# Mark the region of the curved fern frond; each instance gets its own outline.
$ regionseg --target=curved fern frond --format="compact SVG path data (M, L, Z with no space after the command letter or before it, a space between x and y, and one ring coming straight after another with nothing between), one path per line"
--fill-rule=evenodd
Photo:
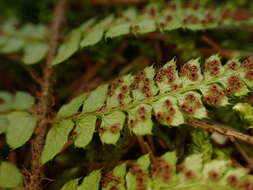
M98 189L107 190L164 190L168 189L173 190L195 190L199 189L204 190L212 189L215 185L215 189L222 189L247 190L253 188L253 176L249 175L247 169L243 168L234 168L229 160L224 160L216 159L206 162L204 162L201 154L193 154L185 158L183 162L179 164L175 152L168 152L158 158L154 158L150 159L149 155L145 155L136 160L138 161L125 163L115 167L112 171L102 175L100 170L95 170L82 180L81 185L78 185L78 179L71 180L63 186L61 190L69 189L74 190L80 190L87 189L98 190Z
M77 51L79 50L79 46L82 48L95 45L103 39L113 38L129 34L139 35L156 31L164 32L179 29L186 29L195 31L200 30L204 30L223 27L234 26L249 24L253 24L253 20L250 14L236 10L230 10L223 7L218 8L196 4L186 6L178 0L174 2L170 2L163 4L154 3L147 5L143 10L138 10L134 8L130 8L126 10L121 14L119 16L111 15L103 19L96 22L92 19L86 22L78 28L70 32L67 38L59 48L58 54L52 64L55 65L61 63L67 59Z
M9 93L4 91L0 91L0 134L5 134L7 143L10 147L10 148L14 149L22 146L29 140L32 135L36 125L36 119L35 115L32 111L32 106L34 105L35 101L34 97L29 94L25 92L20 92L22 91L17 92L13 95Z
M19 28L17 26L18 22L17 24L16 20L11 19L0 25L0 53L10 53L22 51L23 52L22 61L26 64L33 64L38 62L43 59L46 55L47 53L48 45L46 39L48 35L48 30L46 26L42 25L38 25L26 24Z
M121 130L125 126L133 133L137 135L147 135L152 134L153 122L154 118L164 126L173 127L178 127L182 124L186 123L187 118L203 119L208 117L205 105L217 107L225 106L230 104L229 99L239 97L246 95L253 86L253 59L247 59L240 61L236 59L231 59L223 66L218 55L213 55L206 60L201 70L201 63L199 58L187 62L180 68L180 72L177 71L175 60L171 60L162 67L156 71L153 66L148 67L133 76L130 74L116 79L110 84L105 84L90 92L82 95L74 99L69 103L63 106L58 113L56 126L50 130L42 156L43 163L49 160L60 151L68 137L73 125L73 120L76 126L73 132L73 139L75 146L84 148L90 142L95 131L98 132L102 143L111 144L115 144L119 138ZM60 146L52 152L50 147L55 146L55 139L59 139ZM71 123L69 128L64 124L67 122ZM54 139L49 135L54 132ZM100 120L102 122L95 122ZM60 141L61 138L64 142Z

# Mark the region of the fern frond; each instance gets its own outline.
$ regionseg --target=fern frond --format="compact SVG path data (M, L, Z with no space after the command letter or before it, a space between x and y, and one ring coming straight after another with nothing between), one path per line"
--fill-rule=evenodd
M212 189L215 185L215 189L222 189L247 190L253 188L253 177L249 175L247 169L243 168L234 168L229 160L214 159L205 163L201 154L193 154L185 158L183 162L179 164L175 152L168 152L158 158L150 158L148 154L141 157L135 162L124 163L116 167L111 171L103 175L102 175L100 170L95 170L82 180L81 185L78 185L78 179L71 180L63 186L61 190L69 189L74 190L90 189L95 190L101 189L104 190L164 190L168 189L173 190L188 190L192 189L197 190L197 189L206 190Z
M46 26L42 25L38 25L26 24L19 28L17 26L17 21L13 19L9 19L1 25L0 30L0 53L10 53L23 51L22 61L26 64L33 64L38 62L43 59L46 55L47 53L48 45L46 39L48 35L48 30Z
M23 146L30 138L32 135L36 125L36 119L35 115L32 110L32 106L34 105L35 101L34 97L29 94L25 92L20 92L22 91L17 92L13 95L9 93L4 91L0 91L0 134L5 134L6 138L7 144L13 149Z
M253 59L246 59L242 61L235 59L230 60L223 66L218 55L213 55L206 60L201 70L201 63L199 58L189 61L182 66L179 73L176 67L176 61L172 60L156 71L153 66L148 67L138 73L134 76L130 74L116 79L110 84L104 84L89 93L80 96L74 99L68 104L62 106L57 115L57 124L49 131L55 134L55 139L59 139L60 147L52 152L51 148L55 142L53 138L49 135L46 141L46 146L42 154L43 163L49 160L60 151L64 143L60 139L65 141L69 135L70 131L65 125L67 121L71 123L70 128L73 129L73 120L76 126L73 132L74 136L73 139L75 146L84 148L91 141L94 131L98 132L102 143L111 144L115 144L119 138L121 130L125 126L133 133L137 135L147 135L152 134L153 122L154 118L165 126L172 127L178 127L182 124L186 123L187 118L203 119L208 117L205 105L220 107L232 104L229 100L237 98L246 95L253 86ZM101 124L95 122L101 119Z
M153 3L148 5L142 10L138 10L134 8L130 8L126 10L121 14L119 16L111 15L101 20L96 21L92 19L86 22L78 28L70 32L67 39L63 43L59 49L56 59L52 62L53 65L59 64L67 59L77 51L79 50L79 46L82 48L95 45L103 39L113 38L129 34L133 34L136 35L158 31L164 32L179 29L186 29L196 31L232 26L236 26L248 24L253 24L253 20L251 15L243 13L237 10L231 10L221 7L218 9L214 7L199 5L198 4L189 6L182 5L181 1L176 1L163 4Z

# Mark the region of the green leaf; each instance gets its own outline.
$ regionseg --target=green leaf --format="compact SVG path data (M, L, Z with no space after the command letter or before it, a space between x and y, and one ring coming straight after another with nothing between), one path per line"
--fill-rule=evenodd
M203 77L201 73L200 64L200 58L196 58L198 59L193 59L189 61L183 65L180 71L182 82L184 86L191 85L195 84L202 81L203 79Z
M158 91L158 89L155 84L154 79L155 73L156 75L155 70L152 65L149 67L145 68L144 71L139 72L135 77L135 79L133 83L133 86L137 86L132 90L132 94L134 101L137 101L142 100L148 97L156 95Z
M106 106L109 107L116 107L129 104L132 100L131 93L131 85L133 81L133 76L129 74L122 77L116 78L110 85L108 91L108 96L106 102Z
M23 178L21 173L16 167L16 166L8 162L0 162L0 187L5 188L10 188L21 187L23 184Z
M85 47L89 46L94 45L100 41L103 37L105 29L104 28L112 22L114 17L113 16L109 16L105 18L96 25L95 26L91 31L87 32L83 39L82 38L81 44L80 42L81 47Z
M94 29L93 31L88 33L89 34L86 34L84 38L81 42L80 44L82 48L89 46L91 46L97 44L103 37L104 33L104 29Z
M105 35L105 38L111 38L119 36L129 34L127 33L131 33L130 32L131 23L125 23L123 24L119 24L115 26L114 26L111 28L109 30Z
M119 190L123 190L127 189L125 187L124 179L126 174L126 163L124 163L120 165L115 167L112 172L112 175L118 179L118 181L116 181L110 180L108 183L105 187L102 187L102 190L110 190L114 187L115 187Z
M103 129L101 133L99 134L101 139L102 143L111 144L116 144L116 143L120 137L120 131L122 130L125 120L126 117L124 113L120 111L115 111L111 113L102 117L102 122L100 128L102 128Z
M203 173L203 177L208 180L210 172L215 172L219 174L219 177L223 176L226 171L227 170L229 165L229 161L227 160L213 160L209 162L204 165L202 173Z
M241 119L249 123L251 128L253 127L253 109L252 105L251 105L247 103L238 103L233 107L233 111L234 110L238 112Z
M154 188L152 189L161 189L165 188L170 189L171 186L174 186L179 183L178 179L175 172L176 172L176 167L177 159L176 152L174 151L172 152L168 152L162 155L159 160L155 160L156 164L157 163L162 160L162 163L166 163L169 168L170 168L169 171L165 172L167 171L163 168L157 169L159 168L159 164L153 166L152 170L157 170L159 173L155 175L156 174L152 174L153 183L152 187ZM164 179L164 177L159 174L163 174L161 173L168 175L168 179Z
M105 104L106 96L107 98L107 93L108 85L102 85L95 89L96 90L91 91L87 98L84 102L83 107L83 112L92 112L97 110L101 108Z
M77 136L74 142L75 146L85 148L89 143L91 141L95 130L97 117L93 115L88 115L76 121L76 127L75 131L77 134Z
M172 59L172 60L166 63L162 68L158 70L156 77L156 82L159 88L160 93L163 93L171 91L181 87L182 85L181 78L179 78L178 73L176 67L176 63L175 59ZM166 73L167 73L167 75L163 74Z
M11 94L7 92L1 91L0 92L0 111L6 111L12 109L13 98Z
M85 94L79 95L81 96L76 97L69 102L69 103L62 106L58 112L57 115L58 118L62 118L71 116L77 114L80 108L87 96L86 92Z
M187 92L179 96L178 99L181 111L183 111L184 114L190 117L192 117L200 119L207 117L207 113L206 109L203 104L201 99L201 95L199 93L192 91L188 92Z
M190 134L191 134L192 141L190 146L189 148L190 150L188 151L192 154L196 153L195 154L199 153L202 154L202 157L204 161L209 161L211 158L213 154L213 148L212 144L210 140L210 136L208 132L203 130L204 129L193 129Z
M136 28L136 31L133 32L138 34L139 33L141 34L148 33L156 31L156 24L154 20L150 19L144 19L140 21L139 21L135 24L132 26L133 30Z
M161 122L161 124L169 126L178 126L184 123L184 119L182 114L177 105L177 99L174 97L170 96L166 96L153 103L152 106L154 110L155 115L157 120Z
M151 117L152 108L150 105L144 104L142 104L138 106L129 110L128 112L129 118L128 116L128 121L129 129L134 133L137 135L147 135L152 134L152 130L153 124Z
M64 185L60 190L77 190L78 184L79 179L74 179L70 181L65 184Z
M57 55L54 60L53 59L52 65L56 65L66 60L74 54L79 48L79 43L81 39L81 35L83 31L90 27L94 22L95 21L94 19L90 19L84 23L78 28L72 31L71 32L68 37L68 38L59 48Z
M16 37L16 38L14 37L12 38L10 40L10 37L7 41L4 46L0 48L0 51L6 53L10 53L15 52L21 49L24 45L24 40Z
M18 93L17 91L14 97L13 104L13 109L29 109L34 105L35 101L34 97L29 94L30 93L20 91Z
M204 85L200 87L200 89L204 97L204 99L205 103L206 103L213 106L227 106L229 103L228 97L225 94L224 90L219 84L215 83L214 84L208 85Z
M144 182L144 189L148 189L151 188L151 182L149 177L148 176L148 169L150 165L150 161L148 153L147 155L141 156L136 162L136 166L137 168L142 170L142 174L138 176L142 178ZM131 170L127 173L126 178L126 182L127 190L134 190L138 189L137 177L137 175L132 172L131 173Z
M203 161L202 154L193 154L187 157L186 158L183 163L183 164L187 171L188 170L193 171L196 175L200 175L200 173L199 173L202 169L203 165Z
M129 34L132 25L131 21L135 19L136 17L136 9L130 8L128 9L122 13L122 17L117 19L113 24L108 30L105 35L105 38L111 38L123 35Z
M4 131L5 133L9 124L7 119L6 116L2 115L0 115L0 134L4 133Z
M207 60L206 58L204 70L205 71L204 73L204 77L206 81L207 81L217 80L218 77L221 77L224 72L224 69L221 63L221 61L219 55L214 55L210 56Z
M99 188L100 181L101 177L101 173L100 170L96 170L92 172L88 175L88 176L84 178L80 186L79 185L77 190L98 190Z
M56 65L66 60L77 51L79 47L79 43L81 36L81 31L78 29L72 31L68 38L68 40L64 41L64 42L59 48L59 50L57 55L55 59L53 60L52 65Z
M36 125L36 120L35 116L23 111L15 111L10 113L6 116L9 124L6 133L6 139L7 143L10 147L14 149L22 146L29 140L32 135Z
M69 133L70 133L74 126L74 124L72 120L64 120L59 123L55 124L49 131L47 135L45 144L40 160L41 163L44 164L50 160L53 159L56 154L60 152L65 144L68 140Z
M38 62L42 60L46 55L48 49L48 45L45 43L35 43L27 45L26 46L24 50L24 54L22 60L25 64L33 64Z

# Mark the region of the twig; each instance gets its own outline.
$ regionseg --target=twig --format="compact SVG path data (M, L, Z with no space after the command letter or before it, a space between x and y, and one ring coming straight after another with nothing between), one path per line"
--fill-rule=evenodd
M52 81L53 69L51 64L56 54L60 36L60 31L62 24L64 20L65 11L67 3L67 0L58 0L58 1L55 7L53 17L52 24L50 28L51 35L49 41L49 49L46 64L43 70L43 79L41 85L41 89L38 104L37 110L38 120L37 126L35 132L35 137L32 141L32 158L30 172L31 174L26 183L27 189L32 190L41 190L43 189L42 185L42 181L45 177L44 176L43 166L39 160L44 146L45 138L51 119L51 111L53 99L52 94L52 87L53 79Z
M8 161L14 164L18 163L17 162L17 156L16 151L12 151L8 153Z
M152 136L147 136L147 139L149 144L152 151L153 152L155 152L155 147L154 142Z
M233 139L233 138L238 139L245 142L252 144L253 144L253 136L250 136L237 131L235 129L227 128L223 126L219 125L209 124L205 122L197 120L193 120L189 119L187 120L187 124L188 124L193 127L200 128L207 130L211 132L216 132L229 137Z
M144 136L136 136L138 142L140 147L143 154L145 154L149 153L150 156L152 161L156 160L155 159L155 157L152 151L152 150L147 142L146 143L143 137Z
M253 160L249 158L249 157L245 151L243 149L240 144L236 141L232 141L236 148L242 156L246 162L247 162L250 169L253 170Z
M137 134L136 138L140 147L142 153L144 154L148 153L147 148L146 150L145 142L143 138L143 136L138 136Z
M214 50L218 52L224 57L228 59L231 59L232 56L230 51L225 49L221 47L216 43L212 40L206 36L205 35L201 37L201 40L211 46Z

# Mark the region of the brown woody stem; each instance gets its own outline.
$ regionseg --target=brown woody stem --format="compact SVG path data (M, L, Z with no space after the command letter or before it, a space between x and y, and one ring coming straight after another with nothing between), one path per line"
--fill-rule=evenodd
M44 145L45 139L52 115L51 112L53 100L52 92L53 78L53 69L51 65L52 62L55 57L59 42L60 32L61 27L64 20L65 11L67 3L67 0L58 0L54 10L53 19L51 24L50 29L51 34L49 40L49 49L46 64L43 70L43 78L41 83L41 87L37 108L38 123L35 132L35 136L31 143L32 149L32 156L31 167L29 173L29 175L26 180L26 188L30 190L43 190L42 180L45 179L44 175L43 166L40 162L40 158Z

